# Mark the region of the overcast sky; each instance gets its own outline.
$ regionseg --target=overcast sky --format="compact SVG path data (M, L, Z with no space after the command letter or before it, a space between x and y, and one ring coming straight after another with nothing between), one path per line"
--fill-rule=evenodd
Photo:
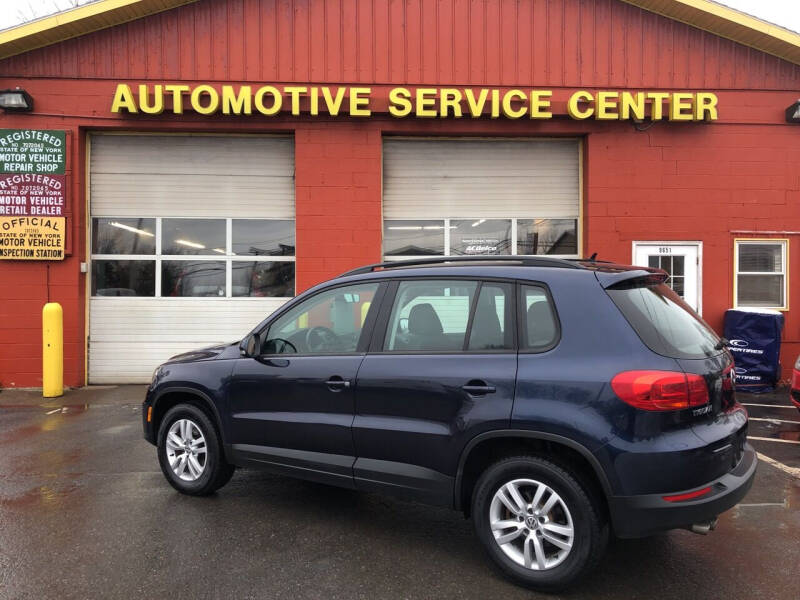
M796 0L717 0L721 3L756 16L773 23L800 32L800 2ZM0 0L2 7L0 11L0 29L10 27L23 21L53 13L77 4L85 4L96 0Z

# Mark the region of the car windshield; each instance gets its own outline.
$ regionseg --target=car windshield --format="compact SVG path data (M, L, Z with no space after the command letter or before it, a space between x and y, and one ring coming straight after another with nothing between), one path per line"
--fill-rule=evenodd
M606 291L645 344L656 353L673 358L703 358L719 354L719 337L701 317L670 288L666 284L650 285L642 285L634 282L610 288Z

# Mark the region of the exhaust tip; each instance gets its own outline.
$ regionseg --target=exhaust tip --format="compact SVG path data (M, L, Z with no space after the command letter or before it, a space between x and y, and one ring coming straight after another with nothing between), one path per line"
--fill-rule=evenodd
M703 535L707 535L711 531L713 531L716 527L718 518L717 520L716 516L714 519L707 521L696 523L689 526L689 530L697 534Z

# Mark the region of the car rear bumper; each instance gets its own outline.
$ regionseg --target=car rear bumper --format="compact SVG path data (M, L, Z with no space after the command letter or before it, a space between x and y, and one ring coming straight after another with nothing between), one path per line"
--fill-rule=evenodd
M790 399L794 406L798 408L799 411L800 409L800 389L792 389L790 392Z
M749 491L755 475L757 464L756 452L748 443L740 461L736 467L721 477L696 489L712 488L710 492L697 499L675 502L670 502L663 499L663 494L617 497L609 497L609 507L613 526L616 536L624 538L641 537L665 530L688 527L693 524L709 521L738 503ZM668 494L692 493L692 489Z

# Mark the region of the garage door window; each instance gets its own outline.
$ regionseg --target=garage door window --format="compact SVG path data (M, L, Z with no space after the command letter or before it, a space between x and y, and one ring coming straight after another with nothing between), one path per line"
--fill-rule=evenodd
M389 256L429 256L443 255L445 250L445 222L441 220L392 220L384 222L384 255Z
M162 226L162 255L195 255L226 254L226 221L222 219L187 219L167 218L161 220Z
M93 223L92 296L211 297L290 297L294 295L295 265L295 243L294 220L243 219L151 218L94 218Z
M92 264L92 279L93 295L98 296L155 296L155 261L127 260L123 261L115 260L94 260Z
M523 255L577 255L577 219L518 219L517 224L517 231L516 240L517 244L516 253Z
M450 220L450 255L455 255L510 254L512 246L511 239L511 219L469 219L467 220Z
M413 220L384 219L384 254L389 261L422 256L505 255L540 255L577 257L578 219L496 219L473 218L467 219Z

